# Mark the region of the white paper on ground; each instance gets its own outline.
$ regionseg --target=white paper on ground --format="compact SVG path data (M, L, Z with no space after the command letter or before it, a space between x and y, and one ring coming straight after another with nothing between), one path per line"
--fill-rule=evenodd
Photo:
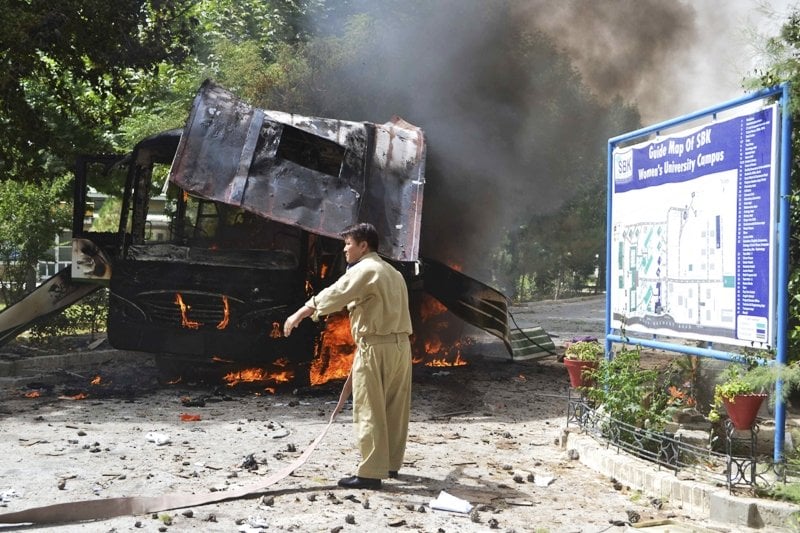
M148 442L152 442L159 446L171 443L171 438L167 435L162 433L152 432L148 432L145 437Z
M473 506L465 500L456 497L444 491L441 491L435 500L431 500L429 505L433 509L464 513L469 513Z

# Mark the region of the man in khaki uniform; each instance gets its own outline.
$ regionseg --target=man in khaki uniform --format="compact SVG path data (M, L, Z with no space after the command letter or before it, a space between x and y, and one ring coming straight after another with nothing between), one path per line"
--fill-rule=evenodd
M351 372L353 396L353 419L362 460L355 476L343 478L338 483L341 487L379 489L385 477L396 477L402 464L408 432L411 390L411 352L409 339L412 329L408 303L408 292L403 275L377 254L379 236L372 224L361 223L350 227L340 234L345 239L344 251L348 269L335 283L311 298L284 322L284 335L289 336L302 320L309 317L316 321L319 317L348 308L352 334L357 347Z

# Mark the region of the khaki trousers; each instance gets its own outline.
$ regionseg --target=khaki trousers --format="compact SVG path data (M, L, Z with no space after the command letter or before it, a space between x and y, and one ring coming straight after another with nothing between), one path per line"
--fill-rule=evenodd
M361 460L357 472L357 476L378 479L388 478L388 472L400 470L405 452L410 414L412 363L410 343L407 335L390 335L386 336L369 336L361 340L352 368L353 402L353 419Z

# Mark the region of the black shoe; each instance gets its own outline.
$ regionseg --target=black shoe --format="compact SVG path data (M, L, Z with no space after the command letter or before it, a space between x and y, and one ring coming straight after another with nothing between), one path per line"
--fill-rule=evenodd
M376 490L381 488L381 480L377 479L355 476L343 478L338 481L338 486L346 488L352 488L357 489L359 488Z
M395 479L399 477L399 475L398 471L394 470L389 470L388 473L389 478L393 478Z

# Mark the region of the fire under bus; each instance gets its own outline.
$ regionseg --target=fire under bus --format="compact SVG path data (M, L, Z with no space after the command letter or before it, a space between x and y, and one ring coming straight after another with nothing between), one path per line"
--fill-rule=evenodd
M239 367L313 363L325 366L333 343L347 344L330 333L328 347L322 347L323 328L306 320L290 338L282 337L281 325L287 316L318 291L334 282L345 268L339 231L356 222L371 222L380 234L380 253L408 279L415 333L415 354L426 351L423 319L432 303L504 341L512 357L526 358L532 346L548 349L524 332L510 332L507 299L500 292L443 264L419 256L426 147L423 130L396 117L384 124L309 117L252 107L208 80L199 88L184 130L170 130L140 141L130 154L79 157L75 171L72 264L0 315L0 344L105 285L109 289L107 339L114 349L151 352L186 369L205 361L236 363ZM90 191L111 189L117 179L121 206L118 230L109 232L92 231ZM347 324L346 319L334 317L330 323ZM105 183L91 187L95 179Z

